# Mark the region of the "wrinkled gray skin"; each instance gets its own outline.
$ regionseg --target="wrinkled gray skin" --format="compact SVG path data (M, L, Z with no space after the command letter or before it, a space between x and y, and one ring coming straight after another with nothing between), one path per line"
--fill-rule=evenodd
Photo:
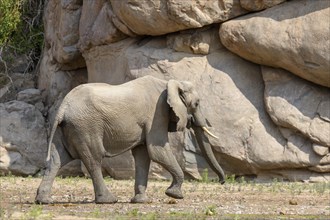
M137 203L143 203L150 202L145 192L147 185L150 160L157 162L170 172L173 178L172 183L165 193L172 198L183 199L181 188L184 177L183 172L171 150L168 139L169 128L174 124L174 131L183 131L189 122L191 116L193 125L199 145L211 167L219 176L220 182L224 183L224 173L215 158L208 140L200 126L205 126L205 120L200 112L198 95L193 86L190 82L180 82L175 80L165 81L150 76L146 76L121 85L113 86L102 83L93 83L81 85L72 90L63 101L56 116L50 138L46 172L38 189L35 202L43 204L51 203L50 194L54 179L59 169L73 159L81 159L91 176L93 183L96 203L117 203L117 198L109 192L104 182L101 170L102 158L115 156L131 149L135 162L135 195L130 202ZM57 127L61 128L64 138L65 150L52 146L52 140Z

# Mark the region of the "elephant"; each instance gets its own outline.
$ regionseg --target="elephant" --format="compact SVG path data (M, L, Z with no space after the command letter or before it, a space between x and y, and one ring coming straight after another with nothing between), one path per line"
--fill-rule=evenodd
M172 182L165 192L167 196L178 199L183 199L181 188L184 178L184 174L170 147L168 136L168 132L179 132L191 127L194 131L202 152L211 167L219 177L219 182L224 183L225 179L224 172L214 156L208 137L218 138L207 129L207 121L202 115L199 104L200 100L197 92L192 83L188 81L179 81L172 79L168 81L150 76L146 76L118 85L112 85L104 83L88 83L77 86L66 95L56 113L49 139L45 173L38 188L35 202L41 204L53 203L50 197L52 184L59 169L73 159L81 159L92 179L95 196L95 203L114 203L118 201L115 195L109 192L104 182L101 167L102 159L110 158L131 150L135 164L135 183L134 188L135 194L131 201L133 203L147 203L151 201L146 194L150 161L158 163L166 169L172 176ZM57 127L61 129L63 136L64 149L58 149L52 142Z

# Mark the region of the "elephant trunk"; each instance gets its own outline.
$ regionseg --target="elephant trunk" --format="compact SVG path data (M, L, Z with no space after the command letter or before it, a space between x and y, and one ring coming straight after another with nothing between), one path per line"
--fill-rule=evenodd
M201 150L203 155L207 161L212 170L217 174L219 178L219 181L222 185L225 181L225 175L223 170L219 164L215 157L211 146L207 137L204 132L205 132L209 135L215 138L218 138L207 130L206 128L206 124L205 119L200 112L201 111L196 111L193 115L193 119L192 127L195 132L195 135L199 146Z
M196 139L201 150L203 155L211 168L218 176L219 177L219 181L222 185L225 181L225 175L223 170L216 159L211 146L208 139L203 130L201 127L193 125L192 127L195 132Z

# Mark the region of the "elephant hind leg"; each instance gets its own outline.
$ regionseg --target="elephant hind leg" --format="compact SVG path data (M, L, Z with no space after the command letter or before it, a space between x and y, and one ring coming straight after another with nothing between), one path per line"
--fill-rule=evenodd
M101 155L97 156L97 154L93 154L91 151L92 148L88 146L84 143L81 143L80 149L82 149L82 150L78 152L82 161L87 169L92 179L94 189L95 197L95 202L99 204L112 203L116 203L118 200L114 195L110 193L105 184L103 177L102 170L101 166L103 157ZM93 144L100 144L100 142L97 142ZM95 146L96 148L100 146Z
M51 192L51 188L55 179L56 176L60 168L65 165L72 160L71 156L69 154L66 149L62 145L58 144L59 145L52 145L51 153L51 157L49 163L48 163L42 180L38 188L37 193L35 200L36 204L47 204L52 203L51 196L50 197Z
M145 191L146 191L147 186L148 176L150 165L150 160L146 146L142 145L141 145L132 149L132 153L134 158L135 164L135 195L131 200L132 203L150 203L151 201L146 195Z
M170 187L166 190L165 194L171 197L178 199L183 199L181 188L184 178L184 174L180 166L172 152L169 143L167 142L164 144L153 144L152 140L148 145L148 150L150 158L161 165L172 175L173 179L171 184Z

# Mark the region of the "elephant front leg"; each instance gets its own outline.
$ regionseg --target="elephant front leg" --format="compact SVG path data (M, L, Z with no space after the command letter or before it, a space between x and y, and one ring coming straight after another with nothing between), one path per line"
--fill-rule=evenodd
M150 203L151 201L146 195L146 190L147 186L148 176L150 165L150 160L146 146L138 146L137 147L132 149L132 153L134 158L135 164L135 195L131 200L132 203Z
M166 190L165 194L173 198L179 199L183 199L183 195L181 189L182 184L184 179L184 174L180 166L170 148L170 146L168 142L164 144L151 144L153 143L157 143L157 141L150 141L148 148L151 160L153 160L161 165L172 175L173 179L172 183L168 189Z

